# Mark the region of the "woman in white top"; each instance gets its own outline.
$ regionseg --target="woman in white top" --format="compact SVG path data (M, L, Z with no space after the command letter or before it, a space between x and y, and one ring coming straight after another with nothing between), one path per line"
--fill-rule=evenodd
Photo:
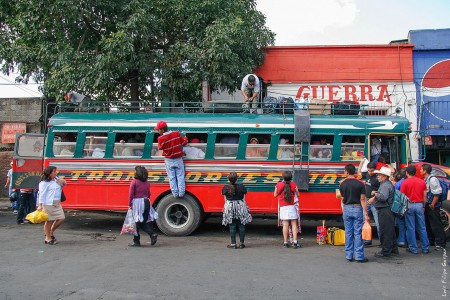
M57 168L53 166L49 166L45 168L39 184L38 210L44 210L48 215L48 221L45 222L44 226L45 240L45 244L53 245L56 244L56 239L53 232L62 224L65 218L61 203L61 197L62 189L66 184L65 179L57 179Z

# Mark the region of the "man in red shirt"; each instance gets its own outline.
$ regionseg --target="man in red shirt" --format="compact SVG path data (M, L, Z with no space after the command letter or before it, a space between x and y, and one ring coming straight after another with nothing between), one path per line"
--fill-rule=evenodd
M408 166L406 169L407 178L403 182L401 186L400 191L406 195L412 202L405 216L406 226L406 238L408 246L407 251L414 254L418 254L418 248L416 238L416 226L418 231L421 243L422 253L426 254L429 253L429 249L430 245L426 230L424 211L424 207L427 198L426 196L427 188L425 182L415 176L416 172L416 168L413 166Z
M183 146L187 144L187 138L182 136L179 131L168 131L167 122L159 121L154 129L157 130L160 135L158 138L158 149L162 150L162 154L165 158L165 165L169 181L171 192L175 198L183 197L185 193L185 171L183 159Z

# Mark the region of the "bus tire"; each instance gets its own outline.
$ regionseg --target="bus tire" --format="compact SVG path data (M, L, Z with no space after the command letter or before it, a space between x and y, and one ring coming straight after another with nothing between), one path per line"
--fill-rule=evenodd
M443 228L445 232L447 239L449 239L450 237L450 212L449 214L450 208L450 201L448 204L447 202L449 201L444 201L440 211L441 221L443 225Z
M192 196L185 194L183 198L175 198L171 193L161 199L156 209L159 216L156 222L159 229L165 234L169 236L185 236L190 234L197 229L200 224L203 217L201 208L197 201Z

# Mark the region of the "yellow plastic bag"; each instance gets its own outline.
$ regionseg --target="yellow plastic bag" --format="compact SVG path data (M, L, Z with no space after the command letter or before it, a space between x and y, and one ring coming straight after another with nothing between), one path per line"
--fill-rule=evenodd
M46 212L44 210L38 211L40 210L35 210L35 211L31 213L26 216L26 219L32 223L36 224L47 221L48 220L48 216Z

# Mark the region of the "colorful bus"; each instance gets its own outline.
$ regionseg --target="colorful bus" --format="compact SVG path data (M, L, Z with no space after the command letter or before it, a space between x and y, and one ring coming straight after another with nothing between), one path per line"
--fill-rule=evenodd
M18 136L15 150L13 182L15 187L36 188L42 166L55 165L67 182L65 190L68 200L63 203L64 209L85 210L127 210L129 184L134 175L134 167L139 164L148 168L151 187L151 201L156 208L160 217L157 223L160 230L167 235L187 235L193 232L209 214L222 212L224 202L221 191L231 170L237 172L241 183L245 184L249 192L246 200L253 214L276 214L278 209L277 199L273 197L274 186L281 178L281 172L291 170L301 191L301 214L321 218L342 213L339 199L335 194L343 175L344 166L350 162L358 166L362 156L373 157L374 145L380 144L388 163L397 169L410 163L409 134L409 121L404 117L312 115L307 111L296 111L291 115L271 114L194 113L183 114L157 113L58 113L50 119L46 136L22 134ZM190 139L184 160L186 171L186 195L182 198L174 198L170 191L163 158L157 148L158 133L153 129L159 120L166 121L170 130L177 130Z

